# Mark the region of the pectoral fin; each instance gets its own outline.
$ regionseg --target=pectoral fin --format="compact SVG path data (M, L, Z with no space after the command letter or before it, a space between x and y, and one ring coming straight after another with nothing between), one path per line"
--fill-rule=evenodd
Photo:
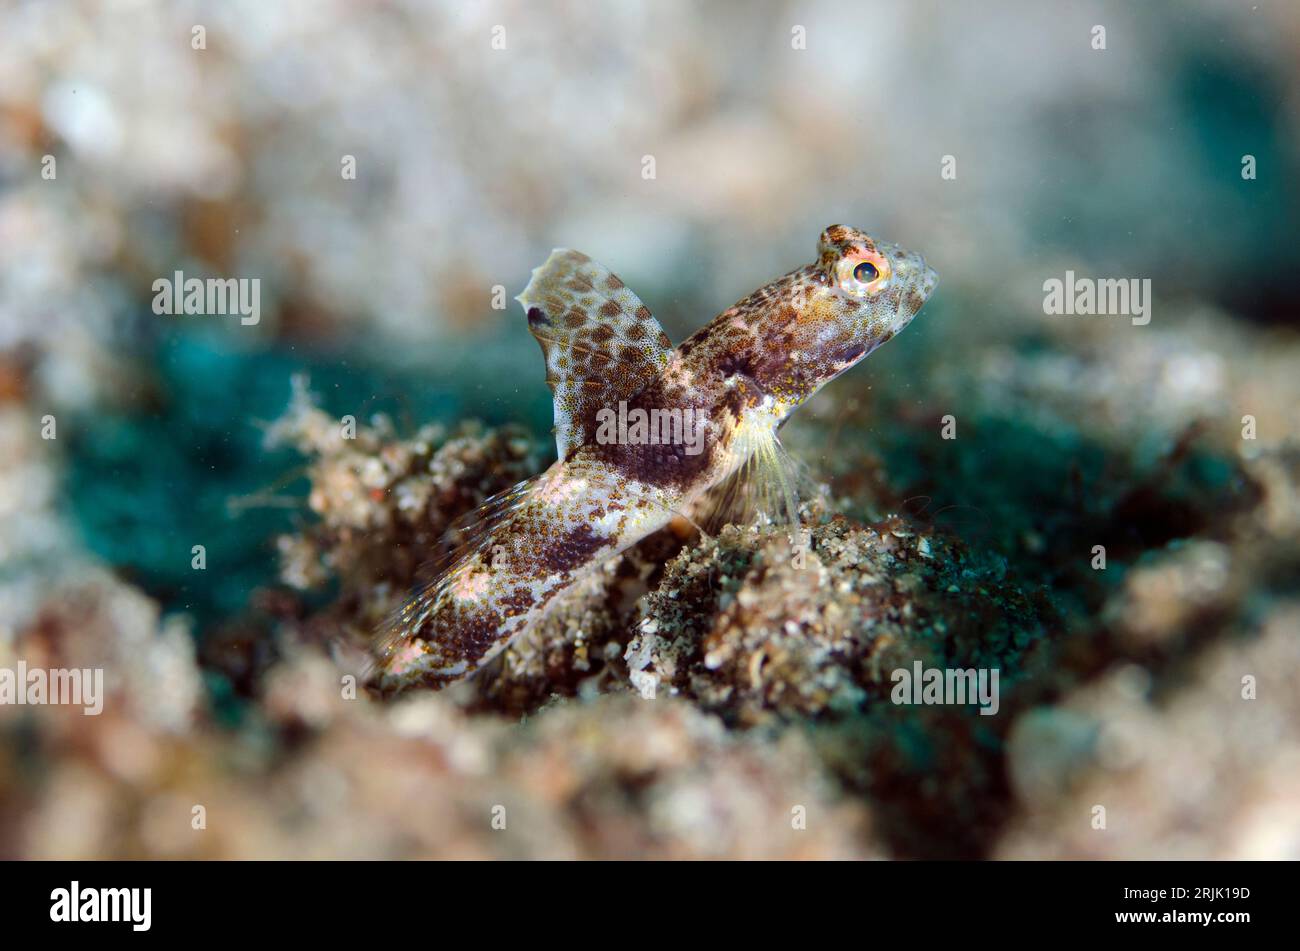
M664 370L672 350L672 343L641 300L614 274L582 253L567 249L555 249L545 263L533 272L532 279L518 299L527 314L529 328L541 346L547 367L547 381L554 393L554 415L558 457L564 459L573 448L595 438L595 415L602 407L617 411L617 403L636 394Z
M734 473L703 496L697 503L694 513L708 533L716 533L726 524L749 525L757 521L773 525L791 532L799 530L801 499L808 499L817 494L817 488L801 465L785 450L775 432L764 426L737 433L735 451L745 456L745 460Z

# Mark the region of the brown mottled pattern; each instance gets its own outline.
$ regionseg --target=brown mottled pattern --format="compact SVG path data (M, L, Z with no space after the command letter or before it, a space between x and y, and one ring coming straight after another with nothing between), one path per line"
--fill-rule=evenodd
M518 299L527 313L529 327L542 348L548 370L547 381L554 393L554 417L558 455L562 459L593 435L586 430L595 410L635 394L660 374L672 350L671 341L664 335L643 303L611 272L581 253L566 249L555 249L545 264L536 270L528 286Z
M554 393L558 462L501 502L490 504L480 540L463 551L446 573L407 603L382 647L377 685L386 692L447 683L479 669L540 617L575 580L660 527L738 469L800 403L907 326L938 281L920 256L837 224L821 234L817 260L762 287L724 311L675 350L646 307L616 276L581 253L557 248L520 297L530 329L541 344ZM595 439L597 414L604 408L616 412L621 400L631 409L692 410L707 421L699 454L688 453L685 445L602 444ZM866 285L856 279L854 267L865 259L881 277Z

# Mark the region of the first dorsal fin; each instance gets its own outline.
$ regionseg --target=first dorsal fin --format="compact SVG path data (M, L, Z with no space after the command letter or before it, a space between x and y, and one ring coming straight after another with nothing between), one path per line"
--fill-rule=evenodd
M547 367L547 381L554 393L554 416L558 455L563 460L571 450L594 437L595 415L602 407L617 411L618 402L635 395L662 372L672 351L672 343L641 300L615 274L582 253L568 249L554 249L544 265L534 270L531 281L518 299L526 312L529 328L541 346Z

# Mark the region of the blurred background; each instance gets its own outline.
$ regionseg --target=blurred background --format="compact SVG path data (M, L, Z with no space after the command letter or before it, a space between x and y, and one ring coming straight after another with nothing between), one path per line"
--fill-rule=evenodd
M1294 687L1285 677L1243 712L1239 678L1295 670L1300 264L1300 5L1290 2L779 2L749 3L89 2L0 2L0 664L101 665L121 701L92 722L76 711L0 709L0 854L7 857L316 855L1300 856L1300 738ZM677 342L757 285L814 259L817 234L838 221L923 253L942 282L908 331L801 411L784 436L853 517L869 524L889 513L933 523L1040 606L1022 644L1000 658L1030 684L988 736L945 722L909 727L766 709L761 729L685 700L651 713L617 690L600 735L580 704L486 713L443 695L356 714L331 707L341 654L313 624L364 627L338 606L370 597L333 549L309 552L324 584L289 570L313 527L334 517L306 407L363 421L375 445L458 433L469 419L529 443L514 461L535 472L554 458L543 364L513 299L554 245L582 249L622 276ZM1042 284L1065 273L1152 281L1151 321L1045 315ZM153 313L153 282L175 273L261 281L260 321ZM505 794L526 802L528 832L507 843L477 823L479 806ZM790 796L814 797L838 821L796 842L787 832ZM1100 835L1087 824L1093 802L1110 802L1122 830ZM206 837L191 834L191 808L201 801L222 818ZM1107 544L1114 570L1089 569L1092 545ZM652 794L623 788L628 772L653 776ZM650 763L618 761L656 736ZM956 442L937 440L943 415L958 417ZM206 546L206 571L191 566L193 544Z

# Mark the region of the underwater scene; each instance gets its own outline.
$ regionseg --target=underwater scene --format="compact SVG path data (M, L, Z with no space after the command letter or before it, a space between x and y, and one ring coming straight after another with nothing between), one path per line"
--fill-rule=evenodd
M0 859L1300 859L1300 4L1286 0L698 3L94 2L0 2Z

